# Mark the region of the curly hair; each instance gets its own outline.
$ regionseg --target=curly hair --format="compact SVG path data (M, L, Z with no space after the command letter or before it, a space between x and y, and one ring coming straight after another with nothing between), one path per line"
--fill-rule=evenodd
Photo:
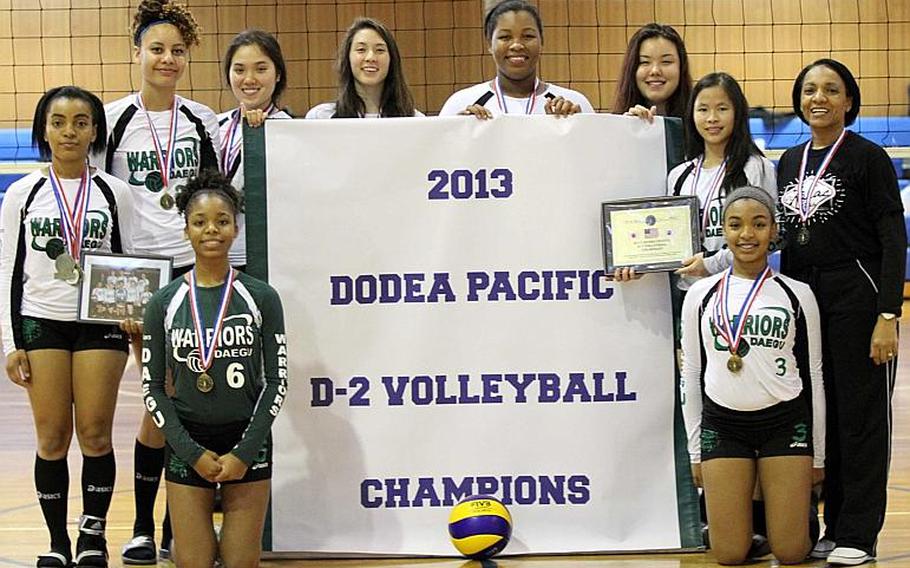
M212 194L222 199L230 205L235 215L243 211L243 196L231 183L227 177L216 169L208 168L200 171L195 175L190 177L184 186L176 195L176 205L179 212L186 218L194 201L204 194Z
M178 29L184 41L188 47L199 45L200 28L189 9L184 4L173 4L168 0L142 0L137 8L130 31L135 46L141 45L142 36L149 27L161 23L170 23Z

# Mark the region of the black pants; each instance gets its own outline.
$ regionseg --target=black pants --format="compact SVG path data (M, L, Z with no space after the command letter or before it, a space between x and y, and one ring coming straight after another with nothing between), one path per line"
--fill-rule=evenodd
M890 463L891 418L891 398L897 365L895 361L877 366L869 356L872 333L878 317L877 293L872 282L856 263L831 269L807 271L793 276L810 284L819 304L822 325L823 361L827 415L825 479L824 483L826 536L840 546L857 548L874 555L878 535L884 522L888 470ZM864 266L870 274L877 275L876 267Z

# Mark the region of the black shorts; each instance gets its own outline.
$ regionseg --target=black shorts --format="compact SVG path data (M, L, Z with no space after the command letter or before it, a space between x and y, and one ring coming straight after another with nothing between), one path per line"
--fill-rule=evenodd
M24 345L23 349L27 351L46 349L58 349L73 352L88 350L112 350L124 352L129 352L129 342L128 335L115 325L107 324L91 324L73 321L61 321L27 316L23 316L21 322L21 328Z
M204 448L212 451L220 456L229 453L241 438L249 423L245 421L221 425L209 425L182 421L191 438ZM165 445L165 477L167 481L185 485L214 489L216 484L201 477L192 466L179 457L168 444ZM272 475L272 443L270 433L254 461L250 464L244 477L238 480L224 482L224 484L237 484L270 479Z
M716 458L739 458L756 459L779 456L813 456L812 423L807 401L802 395L793 400L779 403L768 408L756 411L736 411L720 406L705 396L704 401L701 435L701 462Z

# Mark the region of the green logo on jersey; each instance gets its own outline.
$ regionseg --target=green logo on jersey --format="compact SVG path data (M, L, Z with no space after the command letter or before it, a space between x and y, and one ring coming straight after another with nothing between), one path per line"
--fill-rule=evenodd
M55 258L60 251L50 249L62 245L62 237L61 222L59 217L32 217L29 221L29 230L31 237L30 247L35 251L46 252L51 258ZM100 210L92 210L87 213L83 226L83 249L95 249L100 248L107 238L110 222L110 218L106 211Z
M135 187L144 187L152 193L159 193L164 186L159 167L157 151L152 150L132 151L126 152L127 166L130 173L128 183ZM187 136L176 141L174 152L172 179L188 178L199 169L199 142L195 137ZM166 156L162 163L167 164Z
M749 346L754 346L774 348L782 348L788 333L791 319L791 315L788 310L776 307L765 307L759 313L747 315L742 332L743 341L747 341ZM728 344L719 333L713 320L708 320L711 334L714 339L714 350L719 351L728 351ZM733 316L730 328L734 328L737 324L737 316Z

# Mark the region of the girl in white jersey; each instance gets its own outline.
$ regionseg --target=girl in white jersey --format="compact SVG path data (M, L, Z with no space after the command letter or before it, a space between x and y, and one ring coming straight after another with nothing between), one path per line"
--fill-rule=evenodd
M473 115L480 119L487 119L503 114L549 114L564 116L580 112L593 113L594 109L586 97L579 92L541 81L538 77L537 69L543 44L543 26L537 7L523 0L507 0L494 6L486 17L484 27L485 37L497 68L497 73L494 79L459 91L450 96L439 112L439 116Z
M385 25L377 20L369 18L358 18L351 24L338 51L336 65L338 76L338 96L336 101L319 104L308 111L305 118L378 118L424 116L415 108L413 97L406 80L399 50L394 37Z
M825 453L825 404L821 362L821 339L818 307L809 286L773 272L767 262L768 247L776 237L775 204L764 189L746 186L729 193L724 208L724 236L733 255L733 265L723 272L696 282L687 293L682 310L682 337L683 359L681 398L694 479L705 490L712 551L720 564L740 564L746 560L752 541L752 496L757 477L764 495L768 535L772 552L783 565L802 562L811 548L808 515L812 485L822 479Z
M287 85L286 64L279 44L273 35L263 31L250 29L237 34L228 46L224 59L224 76L238 103L238 107L218 115L221 143L221 162L222 172L242 194L244 187L244 178L242 149L243 143L243 123L244 117L251 126L260 126L265 119L285 119L292 118L288 113L278 107L278 101ZM230 252L230 263L245 272L247 259L246 252L245 215L241 212L237 212L238 231Z
M727 73L715 72L705 76L696 83L684 119L685 141L687 161L674 168L668 175L667 185L669 195L694 195L698 197L703 252L685 261L685 266L676 273L686 277L700 277L719 272L729 267L732 262L732 255L724 246L722 214L724 197L731 188L747 185L762 188L776 201L777 187L774 167L753 141L748 122L748 103L737 81Z
M0 207L0 323L8 378L26 390L34 417L37 441L34 476L38 499L51 539L50 551L38 557L38 567L69 567L74 559L67 530L69 474L67 456L74 429L83 455L82 482L82 508L75 558L76 566L107 567L105 525L114 485L115 469L111 432L118 387L129 349L126 335L115 326L75 322L78 309L78 287L83 277L78 263L83 252L91 249L104 252L130 252L133 203L129 188L121 181L86 164L89 151L104 150L106 122L102 103L96 96L75 86L51 88L38 102L33 123L32 137L42 157L51 163L10 185Z
M184 222L175 207L176 192L188 178L202 169L218 167L219 132L216 115L208 107L176 95L176 86L187 67L189 48L198 44L199 30L193 16L184 6L159 0L142 0L133 18L132 33L134 59L141 69L141 91L105 105L110 131L107 149L101 161L106 171L125 181L133 191L137 213L136 247L139 252L173 257L176 277L190 269L194 261L193 250L183 234ZM144 415L137 438L134 454L134 480L136 515L133 529L134 537L123 549L123 562L130 564L154 564L158 560L155 546L153 510L164 459L164 438L148 417ZM123 327L136 340L141 337L141 325L128 320ZM162 549L166 551L170 535L169 525L166 519L162 539Z

